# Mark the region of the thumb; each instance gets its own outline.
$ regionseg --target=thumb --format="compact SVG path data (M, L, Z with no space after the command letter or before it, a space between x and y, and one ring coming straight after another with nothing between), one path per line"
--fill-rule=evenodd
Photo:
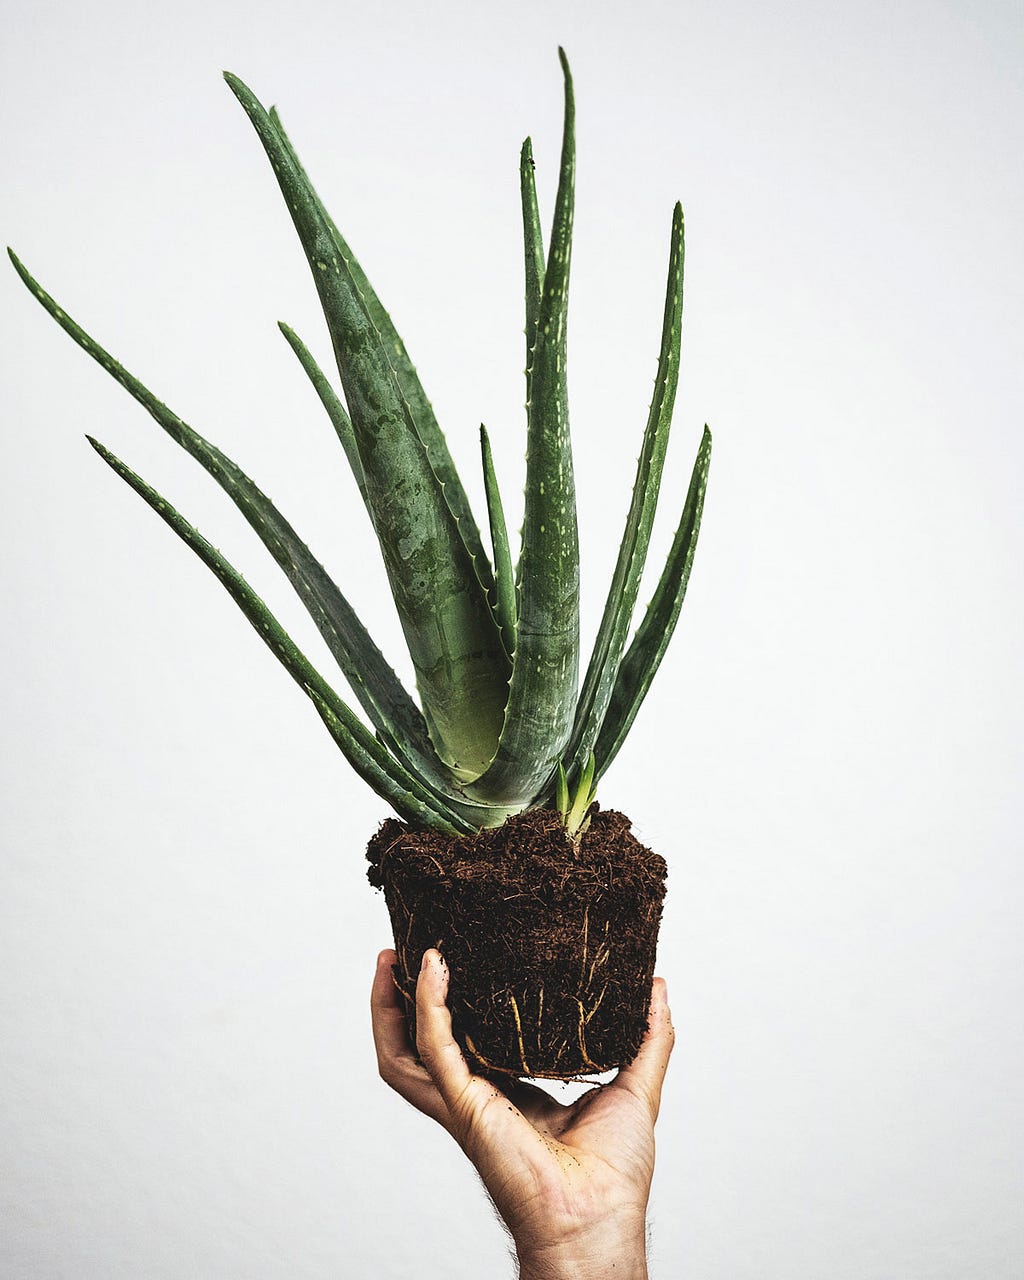
M448 969L439 952L432 948L425 952L416 988L416 1040L419 1057L444 1101L449 1117L448 1129L479 1167L486 1180L486 1169L500 1155L524 1149L529 1140L536 1141L536 1134L517 1106L491 1081L472 1073L452 1032L451 1015L447 1006Z
M667 998L667 983L657 976L653 981L647 1032L636 1057L628 1066L621 1069L610 1087L624 1088L645 1102L650 1111L652 1125L656 1120L659 1112L663 1083L675 1040L675 1034Z

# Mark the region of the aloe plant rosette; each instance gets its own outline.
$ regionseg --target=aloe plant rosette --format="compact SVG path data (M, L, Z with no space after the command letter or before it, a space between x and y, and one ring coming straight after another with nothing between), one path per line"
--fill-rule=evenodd
M396 812L369 844L370 879L385 889L399 957L395 980L411 1002L419 953L439 945L451 967L450 1000L456 1034L481 1071L568 1077L623 1064L633 1056L643 1035L664 885L664 862L633 839L627 819L593 804L596 785L620 749L664 655L686 590L700 522L712 443L705 427L671 549L647 610L630 636L656 506L678 377L684 253L682 211L675 207L657 377L620 550L590 660L579 682L579 554L566 382L566 326L574 205L574 96L568 64L561 51L565 107L560 168L549 246L544 250L529 138L521 148L520 179L525 250L527 448L524 520L514 567L486 428L479 430L490 545L489 555L433 411L392 322L312 186L273 108L268 112L236 76L225 74L270 160L315 280L336 358L340 393L290 327L280 326L334 426L376 533L415 673L418 701L405 689L342 593L279 509L233 461L175 414L82 329L10 254L23 281L62 328L113 376L225 490L283 570L318 627L363 713L361 717L311 663L235 568L150 485L90 435L92 447L215 573L257 632L310 700L349 764Z

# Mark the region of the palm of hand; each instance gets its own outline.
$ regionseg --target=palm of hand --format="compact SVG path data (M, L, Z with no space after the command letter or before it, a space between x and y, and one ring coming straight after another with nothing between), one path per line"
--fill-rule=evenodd
M533 1085L519 1084L486 1100L465 1138L461 1140L512 1233L536 1234L541 1221L549 1232L554 1217L567 1233L585 1226L594 1215L622 1214L643 1216L653 1175L655 1150L652 1115L647 1101L616 1081L606 1086L596 1087L569 1105L563 1105Z

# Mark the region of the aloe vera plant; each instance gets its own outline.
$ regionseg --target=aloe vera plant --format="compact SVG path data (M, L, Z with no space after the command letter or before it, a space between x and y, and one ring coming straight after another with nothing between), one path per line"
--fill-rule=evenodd
M525 251L527 438L524 523L515 568L486 429L480 438L491 552L489 557L446 442L404 346L364 273L312 187L275 110L266 110L237 76L225 75L269 158L312 271L336 357L341 394L290 327L281 327L339 437L375 529L416 677L418 703L402 685L343 594L277 507L233 461L175 414L80 327L10 253L20 277L59 325L116 379L225 490L286 574L323 636L366 721L312 665L233 566L151 486L91 436L92 447L214 572L266 644L312 702L334 740L355 770L409 823L451 834L471 834L529 808L555 806L573 835L582 829L598 782L625 739L672 635L687 586L701 519L712 444L705 427L671 549L648 609L629 638L657 502L679 372L684 250L682 210L675 206L657 377L620 550L590 661L579 683L579 554L566 381L566 329L574 205L574 95L568 62L560 49L565 101L560 169L549 246L544 249L529 138L521 148L520 179Z

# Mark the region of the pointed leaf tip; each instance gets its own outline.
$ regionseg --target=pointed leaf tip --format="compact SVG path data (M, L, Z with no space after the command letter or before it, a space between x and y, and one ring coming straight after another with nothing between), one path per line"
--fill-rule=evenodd
M240 102L247 114L251 115L254 110L262 111L261 107L252 91L242 79L233 73L224 71L224 79L235 96Z
M32 288L34 282L27 270L12 248L8 245L7 252L10 260L15 269L25 284Z

